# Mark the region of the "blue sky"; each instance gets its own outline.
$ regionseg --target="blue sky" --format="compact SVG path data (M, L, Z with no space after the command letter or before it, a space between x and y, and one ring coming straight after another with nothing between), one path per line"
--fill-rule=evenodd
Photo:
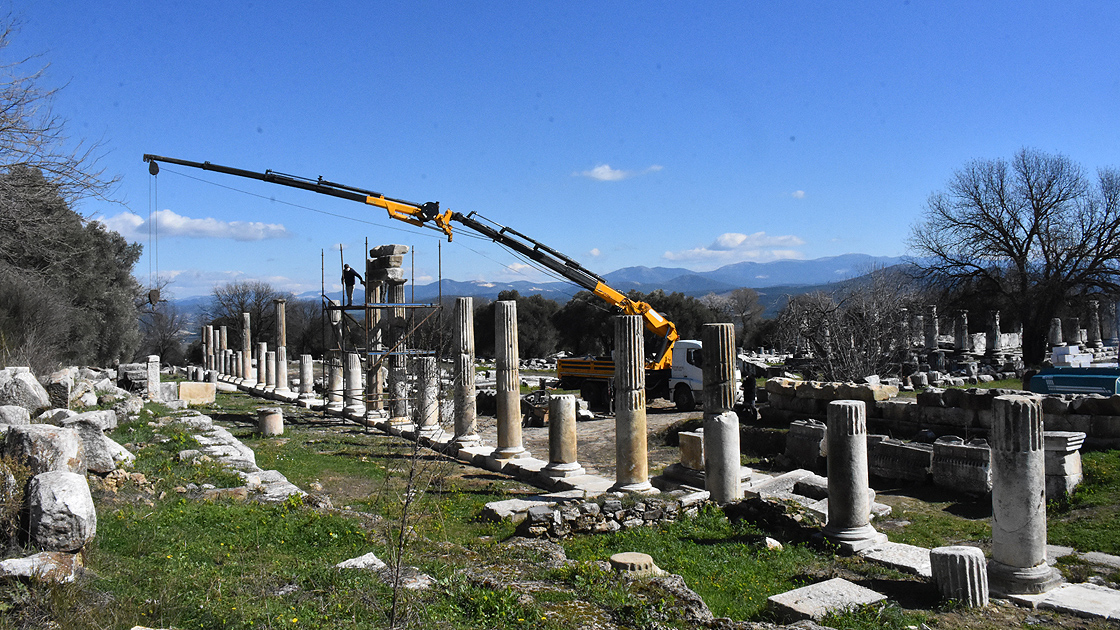
M145 153L328 179L462 212L473 211L541 240L601 273L632 265L712 269L735 261L822 257L854 252L897 257L928 196L972 158L1008 158L1022 146L1066 154L1089 169L1120 165L1120 4L1108 2L736 2L732 3L510 2L88 2L17 2L10 6L23 23L4 58L40 52L47 86L63 86L54 111L69 120L71 136L104 141L103 167L121 178L114 203L88 199L78 207L149 247L148 216L158 216L158 252L147 251L135 271L145 286L157 268L177 297L206 294L216 282L260 278L297 293L321 287L321 252L326 250L328 290L337 286L340 243L350 263L360 266L364 242L411 244L418 283L436 279L440 264L438 236L389 220L381 209L248 180L168 165L153 183L140 157ZM459 237L442 247L442 275L457 280L540 279L494 243Z

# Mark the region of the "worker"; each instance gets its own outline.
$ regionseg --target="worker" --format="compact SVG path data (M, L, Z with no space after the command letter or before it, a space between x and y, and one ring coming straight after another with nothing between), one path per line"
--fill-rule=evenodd
M365 286L365 282L361 275L347 264L344 264L343 270L342 281L345 288L346 300L346 305L351 307L353 293L356 280L360 282Z

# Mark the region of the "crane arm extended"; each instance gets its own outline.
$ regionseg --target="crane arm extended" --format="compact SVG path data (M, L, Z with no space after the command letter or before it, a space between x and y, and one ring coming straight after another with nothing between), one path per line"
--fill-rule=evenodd
M386 209L390 217L418 226L424 227L429 220L448 236L449 242L453 236L449 223L451 211L439 212L439 202L418 203L387 197L380 193L326 181L320 177L316 180L278 173L270 170L263 173L213 164L209 162L196 162L174 158L145 154L142 159L150 164L150 170L154 174L158 173L158 162L185 166L263 181L311 191L379 207Z
M431 223L451 240L453 235L450 222L454 221L488 238L539 263L585 289L629 315L640 315L643 319L645 328L662 340L648 367L652 369L663 369L671 367L672 347L679 337L674 324L660 314L647 303L631 299L606 284L603 279L569 257L511 228L478 220L473 212L466 215L448 210L440 213L438 202L419 203L387 197L380 193L324 180L298 177L268 170L263 173L213 164L145 154L143 158L153 175L158 173L158 162L179 165L278 184L385 208L390 217L416 226L425 227Z

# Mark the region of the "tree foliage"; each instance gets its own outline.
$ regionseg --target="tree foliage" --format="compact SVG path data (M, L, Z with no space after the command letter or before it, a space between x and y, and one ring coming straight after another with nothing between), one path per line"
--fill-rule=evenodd
M240 347L243 323L242 314L248 312L250 316L250 338L253 343L276 341L275 320L276 313L274 302L277 298L290 297L274 288L270 283L257 280L230 282L215 286L211 293L211 302L203 311L203 318L215 327L227 326L227 342L234 347Z
M719 295L712 293L705 296L700 300L704 305L720 313L736 325L736 336L741 347L753 347L758 339L762 324L762 315L764 309L759 300L759 294L754 289L742 287L723 295Z
M498 301L515 301L517 305L518 349L521 356L525 358L548 356L557 350L558 332L552 321L552 317L560 308L559 304L538 294L523 297L515 290L499 292ZM495 323L496 303L490 302L474 309L476 354L483 356L492 356L495 351Z
M923 220L913 228L910 243L923 274L953 290L987 294L1006 302L1023 328L1023 358L1029 365L1042 362L1050 319L1071 299L1090 292L1120 295L1120 170L1102 167L1094 180L1085 174L1082 167L1063 155L1022 148L1009 162L1001 159L973 161L955 173L944 190L930 195Z
M86 220L71 209L59 186L46 179L41 171L20 165L0 171L0 281L8 298L1 303L3 329L0 333L0 360L8 364L20 358L42 369L62 361L103 365L131 359L140 342L135 305L141 290L131 271L140 254L140 245L130 244L119 234L106 230L101 223ZM42 325L30 321L50 322L50 329L40 330Z

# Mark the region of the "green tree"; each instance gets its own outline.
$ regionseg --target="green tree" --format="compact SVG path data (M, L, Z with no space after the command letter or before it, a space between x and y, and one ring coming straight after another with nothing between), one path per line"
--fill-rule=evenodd
M515 301L517 305L518 333L518 349L522 358L544 357L555 352L558 338L558 333L552 321L552 317L560 308L559 304L540 295L522 296L515 290L499 292L498 301ZM481 356L493 356L495 349L495 320L496 304L491 302L474 309L476 354Z
M51 360L105 365L117 360L131 360L140 340L135 305L141 290L131 272L141 250L139 245L130 244L117 233L106 230L101 223L87 220L72 210L62 195L62 187L46 179L39 169L23 166L14 166L0 172L0 265L6 268L2 278L7 282L10 295L21 294L21 287L34 287L58 297L49 304L40 300L5 302L1 308L7 313L0 320L11 322L26 320L29 312L42 313L40 309L49 307L57 311L48 318L59 322L50 335L65 341L51 352ZM31 341L20 330L8 329L3 332L5 362L21 353L18 340Z
M588 355L595 356L602 356L608 353L613 345L613 324L611 320L617 310L589 291L580 291L575 295L553 315L552 321L557 331L559 348L578 356Z

